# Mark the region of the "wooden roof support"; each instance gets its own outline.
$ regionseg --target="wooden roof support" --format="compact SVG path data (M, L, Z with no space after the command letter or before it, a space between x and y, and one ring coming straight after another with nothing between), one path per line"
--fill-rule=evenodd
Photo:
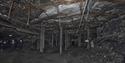
M45 44L45 29L41 24L41 28L40 39L40 52L43 53L44 52Z
M78 46L81 47L81 40L82 36L81 38L81 32L78 36Z
M26 24L18 20L7 17L9 16L3 15L0 13L0 17L5 20L9 22L17 27L19 27L19 26L23 28L27 26ZM35 26L28 26L28 27L30 29L32 29L40 31L40 28L36 28ZM8 20L8 18L9 18L9 19Z
M69 35L67 31L65 31L65 50L67 50L70 44L69 43Z
M54 36L55 38L53 31L52 34L51 40L52 44L51 42L52 48L54 47Z
M60 27L60 55L62 55L63 49L63 29L64 28Z
M12 19L8 19L8 16L3 16L5 15L0 14L0 20L1 18L0 25L2 25L3 26L12 28L17 30L18 31L26 33L38 35L39 33L31 31L27 29L21 28L18 26L12 24L16 24L18 23L19 25L18 20L16 23L16 21ZM4 21L7 21L9 24L8 24ZM22 24L21 22L20 26ZM10 20L12 21L9 21ZM10 23L11 23L11 24L10 24Z
M11 13L13 7L15 2L12 0L11 3L8 15L8 19L10 17Z
M5 23L0 22L0 25L7 27L9 27L20 32L31 34L39 35L37 34L39 33L34 32L24 29L16 27L12 25L9 25Z
M31 12L31 2L29 2L28 5L28 13L27 24L28 26L30 24L30 20Z

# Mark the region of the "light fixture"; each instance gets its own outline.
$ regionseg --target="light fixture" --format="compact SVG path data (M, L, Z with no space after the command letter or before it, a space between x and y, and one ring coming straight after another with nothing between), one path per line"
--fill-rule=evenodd
M10 34L9 37L10 37L14 36Z

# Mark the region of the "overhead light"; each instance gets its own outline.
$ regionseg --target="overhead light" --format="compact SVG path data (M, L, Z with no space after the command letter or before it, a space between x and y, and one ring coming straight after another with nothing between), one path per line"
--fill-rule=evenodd
M14 36L10 34L9 37L10 37Z

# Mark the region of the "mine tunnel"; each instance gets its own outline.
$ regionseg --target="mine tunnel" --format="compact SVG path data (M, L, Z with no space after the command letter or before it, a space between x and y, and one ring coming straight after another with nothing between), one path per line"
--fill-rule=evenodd
M0 63L125 63L125 1L123 0L0 0Z

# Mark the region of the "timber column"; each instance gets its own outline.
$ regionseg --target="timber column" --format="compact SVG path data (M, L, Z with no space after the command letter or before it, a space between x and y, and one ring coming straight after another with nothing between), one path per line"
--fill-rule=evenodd
M60 55L62 55L63 47L63 27L60 26Z
M45 29L41 24L41 28L40 39L40 52L43 53L44 52L45 42Z
M67 50L70 45L69 42L69 38L68 33L69 32L65 31L65 50Z
M52 31L52 39L51 37L52 42L51 40L52 43L51 44L53 49L54 45L54 33Z
M78 34L78 47L81 47L81 34L82 33Z

